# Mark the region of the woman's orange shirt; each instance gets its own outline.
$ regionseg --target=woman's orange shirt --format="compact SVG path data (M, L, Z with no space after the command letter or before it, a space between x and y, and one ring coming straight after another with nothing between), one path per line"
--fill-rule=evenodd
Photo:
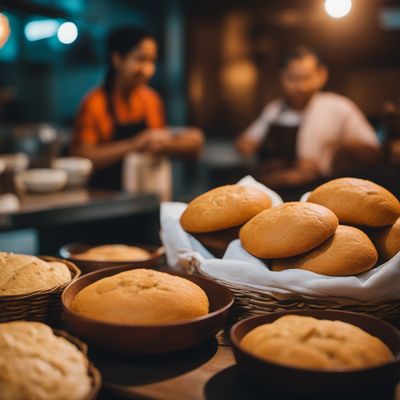
M103 88L96 88L87 95L81 105L76 120L73 144L96 144L113 140L114 123L107 106L107 102L105 92ZM160 96L154 90L147 86L141 86L133 91L128 101L124 100L120 94L114 94L112 99L115 112L118 123L122 124L133 123L144 121L150 129L162 128L165 127L165 116L163 102Z

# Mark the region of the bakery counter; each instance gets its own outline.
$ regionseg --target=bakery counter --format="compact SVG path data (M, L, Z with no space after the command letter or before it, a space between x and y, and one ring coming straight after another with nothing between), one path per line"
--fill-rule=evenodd
M90 358L102 374L103 383L98 400L118 399L140 399L211 400L244 400L248 399L259 400L283 400L273 395L263 392L245 380L240 373L239 369L235 362L232 349L226 339L220 334L216 338L197 347L181 352L160 356L127 358L108 355L93 351L89 353ZM400 400L400 388L398 388L396 397L392 400Z
M153 243L158 241L158 219L159 201L156 195L150 194L135 194L105 190L81 190L69 190L51 194L27 194L20 196L20 209L15 212L0 215L0 232L6 232L30 229L37 233L39 245L36 251L40 253L55 254L62 245L69 242L81 241L95 243L122 241L126 242Z

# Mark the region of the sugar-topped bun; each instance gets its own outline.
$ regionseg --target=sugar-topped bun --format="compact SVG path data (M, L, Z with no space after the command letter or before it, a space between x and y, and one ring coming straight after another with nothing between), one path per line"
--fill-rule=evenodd
M64 263L58 262L48 262L33 256L18 254L0 252L0 295L18 295L31 293L37 291L49 290L63 285L67 283L71 280L71 274L68 268Z
M74 345L64 338L55 335L49 326L38 322L16 321L0 324L0 399L5 400L29 399L34 400L83 400L87 398L91 389L91 381L88 371L88 361L84 354Z

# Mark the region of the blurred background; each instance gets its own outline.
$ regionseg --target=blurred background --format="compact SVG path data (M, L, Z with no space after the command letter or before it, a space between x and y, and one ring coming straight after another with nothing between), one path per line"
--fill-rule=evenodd
M172 126L193 125L204 130L207 141L202 163L196 169L196 178L183 167L175 166L175 195L180 198L188 188L197 193L212 182L213 169L234 168L241 163L233 148L234 138L259 115L267 102L279 96L278 62L287 49L300 44L314 47L329 67L330 75L326 89L347 96L359 106L373 125L381 141L385 141L384 102L400 100L400 2L396 0L352 0L347 16L341 1L337 1L330 15L323 0L245 0L193 1L173 0L1 0L0 5L0 146L2 152L19 151L37 153L43 151L43 144L31 139L41 131L40 139L49 145L55 134L58 138L57 150L46 150L65 154L71 135L74 119L80 102L88 90L101 82L105 66L105 37L111 28L127 24L143 27L155 36L160 48L157 70L150 84L164 97L167 113L167 123Z
M400 0L218 0L0 0L0 153L28 153L31 167L47 166L50 160L68 154L79 104L90 89L101 84L105 71L105 39L111 28L128 25L144 28L156 38L159 48L156 72L150 83L165 101L167 126L197 126L205 133L205 148L198 163L181 160L173 160L173 198L187 200L213 186L234 182L246 173L245 161L235 150L234 139L258 117L268 102L280 96L279 61L288 49L301 44L315 48L329 68L329 78L325 89L348 97L361 109L373 126L385 150L392 141L400 142ZM373 179L400 195L400 146L394 146L395 152L373 171Z

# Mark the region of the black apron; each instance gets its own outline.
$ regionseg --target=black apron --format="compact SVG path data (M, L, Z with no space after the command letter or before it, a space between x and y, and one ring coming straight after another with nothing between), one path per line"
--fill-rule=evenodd
M123 160L120 160L115 164L106 168L97 171L93 174L90 182L90 186L94 187L121 190L122 188L122 174ZM117 141L131 138L140 132L148 128L147 124L144 120L136 123L123 124L115 123L114 130L113 141Z
M268 129L268 131L259 151L258 155L260 162L278 159L288 162L294 163L297 158L297 141L299 126L284 126L276 124L271 124Z

